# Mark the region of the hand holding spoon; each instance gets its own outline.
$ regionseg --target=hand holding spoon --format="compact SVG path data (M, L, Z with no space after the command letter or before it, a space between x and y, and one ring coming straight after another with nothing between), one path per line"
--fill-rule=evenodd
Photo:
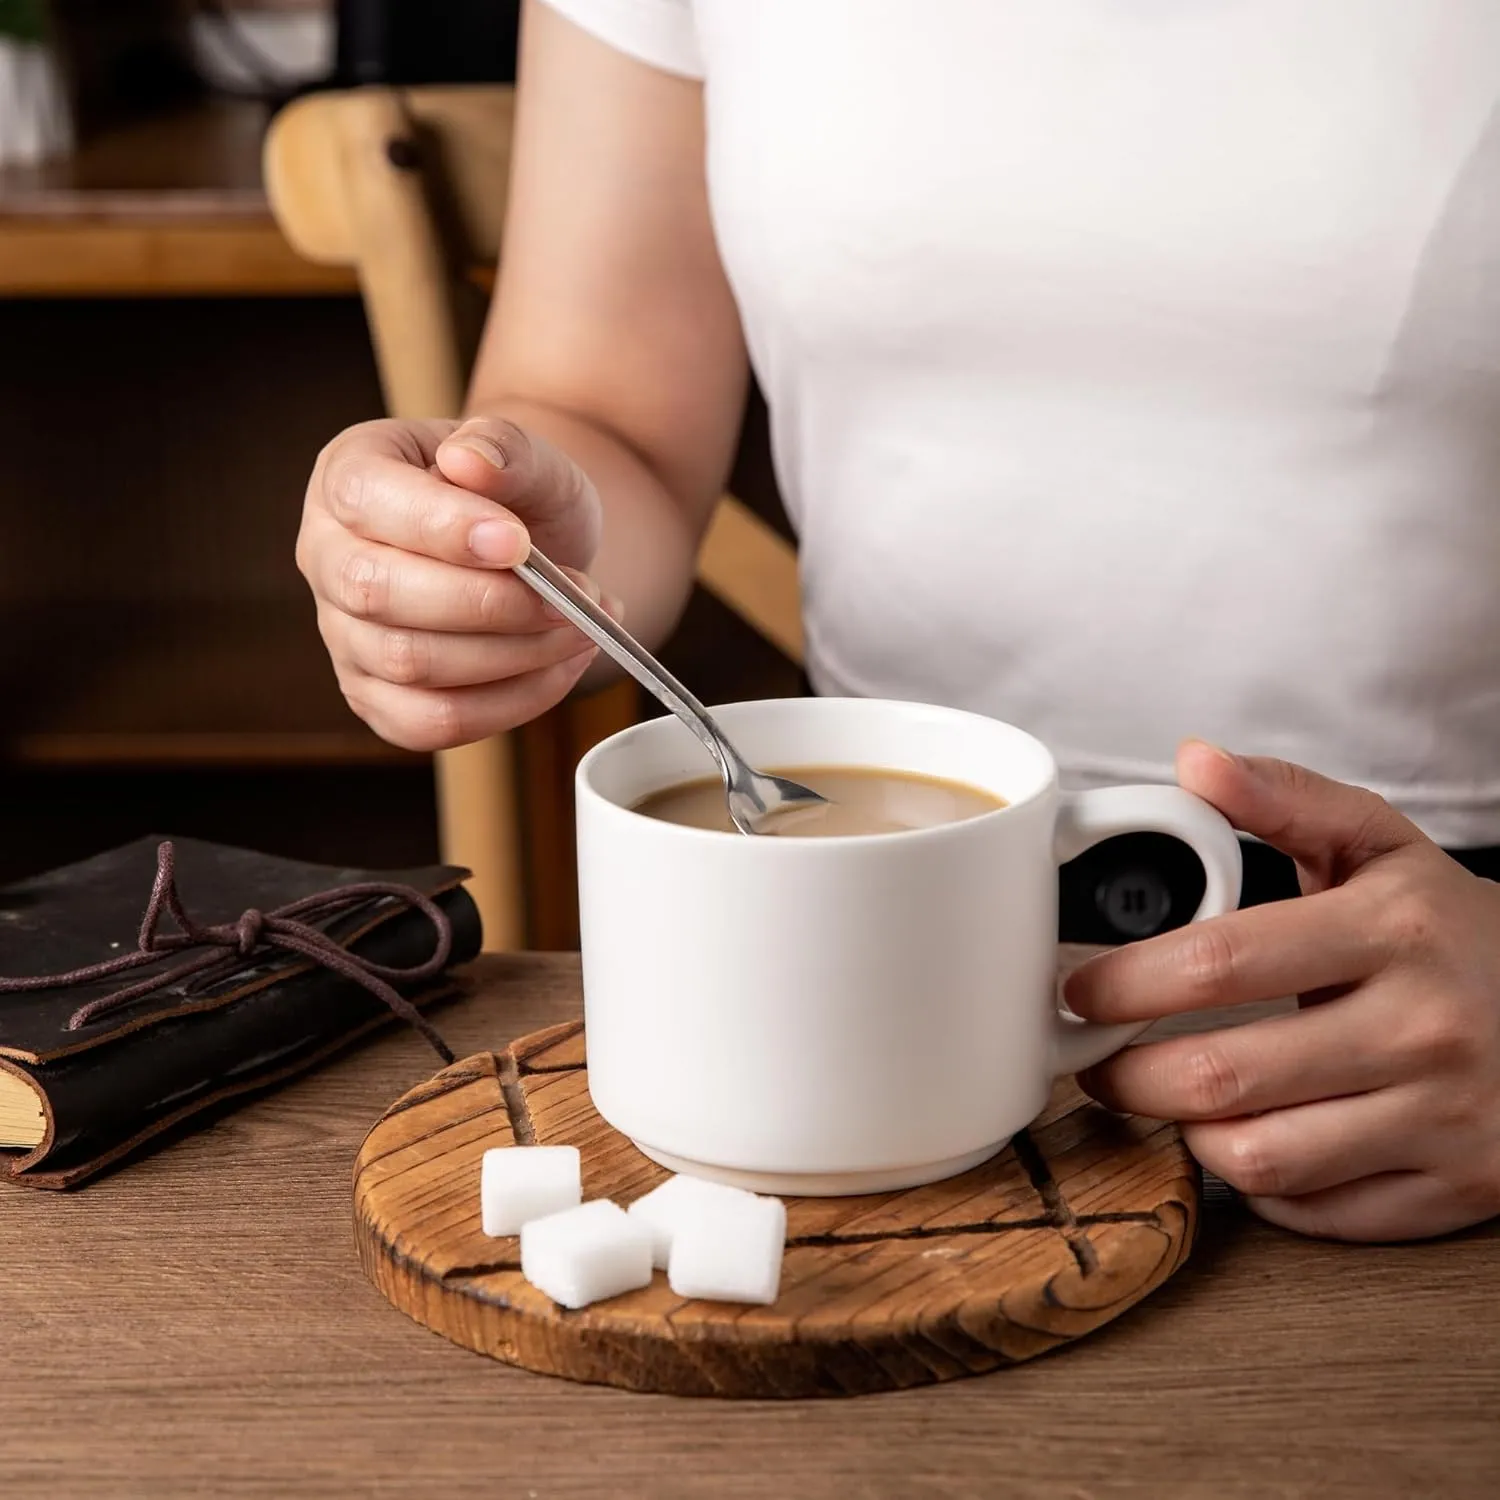
M513 572L618 663L692 730L711 754L722 776L730 818L741 833L749 835L768 833L775 816L796 807L822 803L828 799L795 781L757 771L742 757L700 701L564 573L533 547L527 560L515 566Z

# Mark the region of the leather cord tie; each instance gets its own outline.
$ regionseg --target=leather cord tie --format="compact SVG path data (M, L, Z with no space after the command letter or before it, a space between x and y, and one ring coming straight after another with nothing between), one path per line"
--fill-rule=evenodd
M67 1029L75 1031L146 996L167 990L196 975L203 984L228 974L258 952L280 950L300 955L363 987L421 1033L446 1064L454 1061L454 1054L418 1009L394 987L393 981L415 983L436 977L446 967L452 948L452 927L446 915L428 896L406 884L379 882L353 884L298 899L268 913L249 908L233 923L199 925L183 908L175 883L175 852L170 840L159 844L157 871L134 951L58 975L0 979L0 993L45 990L89 983L160 962L165 955L195 949L206 949L175 967L84 1004L71 1015ZM406 967L383 965L350 952L315 924L340 916L355 906L379 898L397 901L427 917L437 937L432 955L422 963ZM171 915L180 931L163 933L159 930L164 914Z

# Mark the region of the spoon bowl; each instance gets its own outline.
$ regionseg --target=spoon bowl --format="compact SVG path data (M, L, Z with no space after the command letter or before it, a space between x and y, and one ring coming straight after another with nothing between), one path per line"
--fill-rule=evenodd
M742 835L772 834L777 817L796 808L826 803L824 796L790 779L758 771L745 760L701 702L644 647L573 582L570 577L533 547L526 561L515 566L513 572L621 666L689 727L712 756L723 780L729 816Z

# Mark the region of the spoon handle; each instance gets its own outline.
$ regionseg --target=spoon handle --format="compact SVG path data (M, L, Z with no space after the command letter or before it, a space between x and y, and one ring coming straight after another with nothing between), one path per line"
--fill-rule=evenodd
M616 621L534 546L525 562L515 565L513 572L636 679L695 733L724 771L725 750L701 702Z

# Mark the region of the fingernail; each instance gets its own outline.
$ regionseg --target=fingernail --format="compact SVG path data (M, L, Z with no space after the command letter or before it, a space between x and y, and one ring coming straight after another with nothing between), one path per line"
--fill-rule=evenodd
M496 470L503 470L508 466L505 451L494 438L485 433L479 424L464 424L447 440L448 444L470 451Z
M498 519L489 519L478 523L471 529L468 540L468 547L472 555L479 561L499 566L511 566L523 560L529 551L529 537L523 528L509 521Z
M1246 764L1241 758L1220 746L1208 741L1194 737L1183 741L1184 746L1196 746L1211 753L1223 761L1239 769L1246 769Z

